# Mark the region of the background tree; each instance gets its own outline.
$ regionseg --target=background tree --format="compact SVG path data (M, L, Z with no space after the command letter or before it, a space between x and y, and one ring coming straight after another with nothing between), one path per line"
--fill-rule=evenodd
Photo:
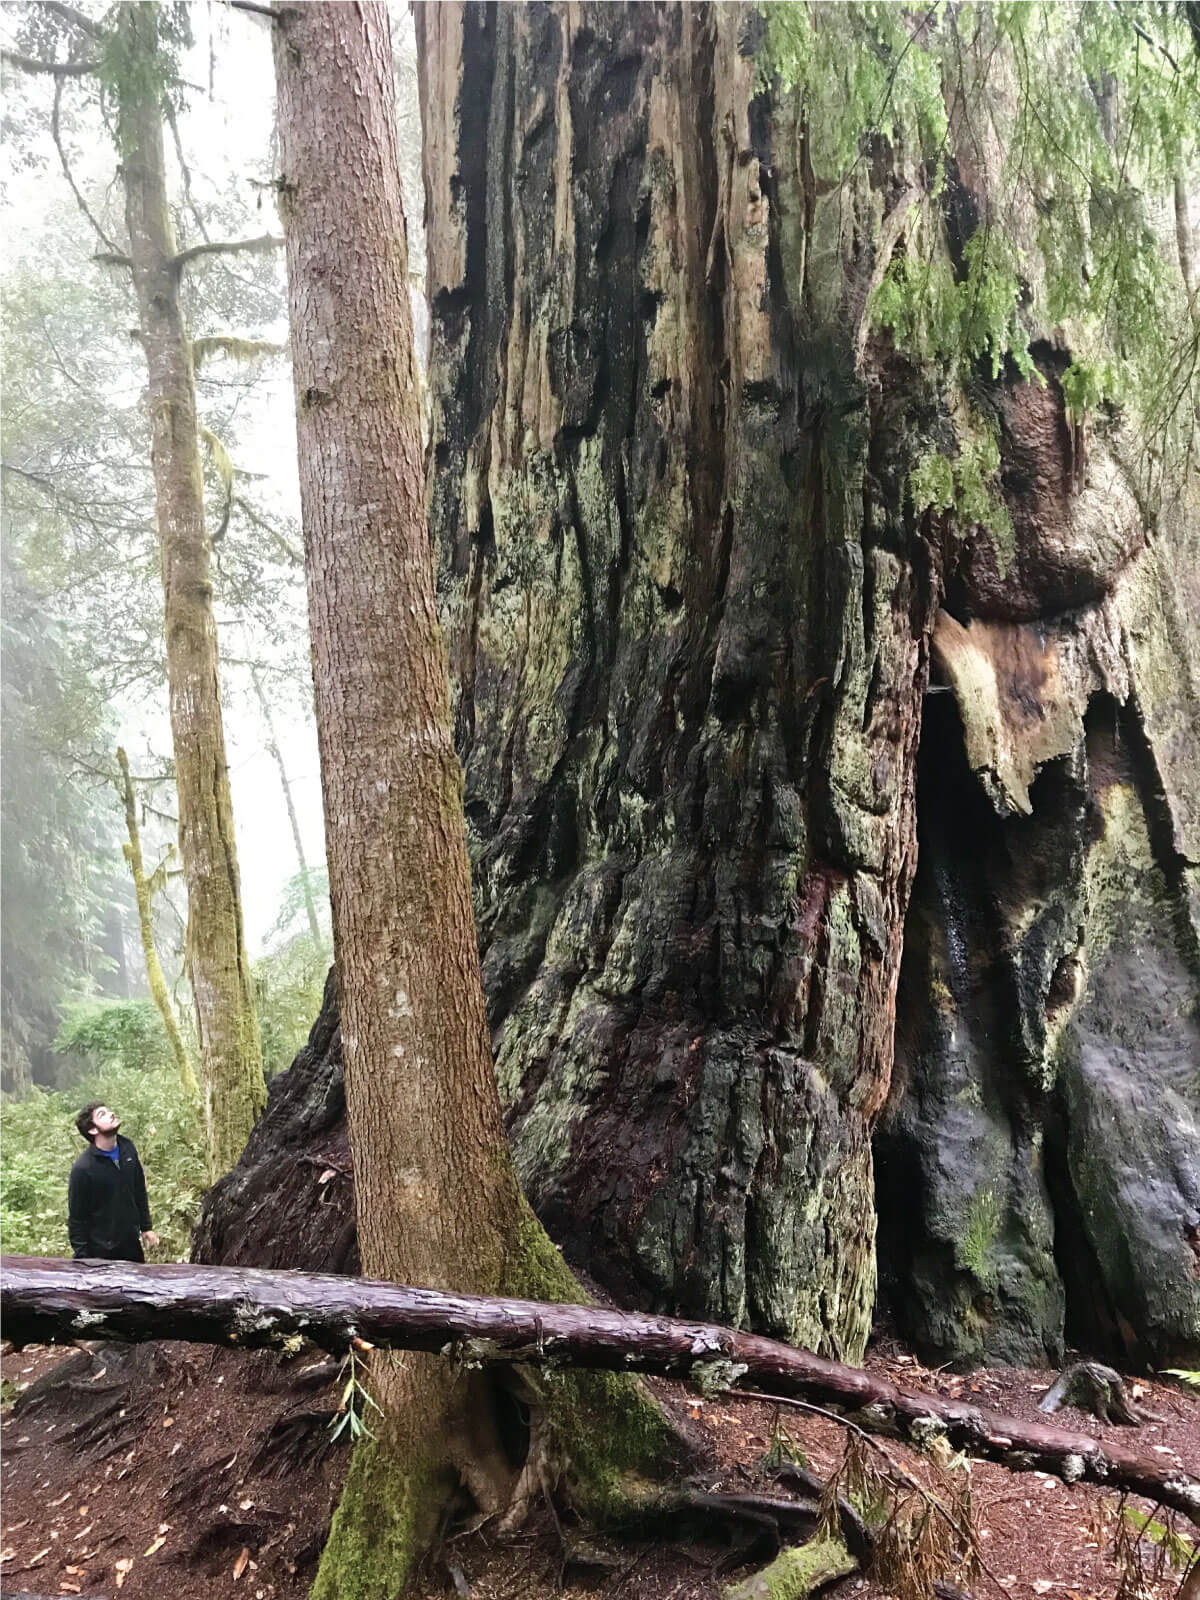
M266 346L217 331L193 342L184 325L186 303L181 284L186 264L223 261L228 248L212 240L191 189L172 92L178 68L173 56L186 44L186 13L133 8L98 21L73 11L67 18L68 47L88 60L100 92L100 110L112 109L123 165L130 255L111 247L112 219L96 217L72 176L63 129L62 86L67 76L54 70L53 139L76 198L104 243L108 261L132 271L140 308L139 345L150 366L151 454L160 534L168 619L166 636L183 860L189 888L189 965L206 1069L209 1144L215 1164L227 1167L240 1149L263 1095L251 977L243 933L216 665L217 641L210 568L215 544L219 578L231 555L236 570L249 541L225 544L226 532L239 516L253 528L258 551L268 539L282 547L271 558L295 559L285 535L256 511L239 487L223 437L210 426L200 427L195 412L194 367L258 355ZM77 525L95 520L97 480L109 463L86 462L82 484L69 471L23 478L33 494L51 481L60 507L65 499ZM166 187L165 126L171 131L187 204L203 239L188 252L177 251ZM272 611L258 556L221 588L242 603L242 618ZM200 434L205 440L219 509L212 543L205 529ZM157 655L150 628L128 635L145 641L138 668L149 675ZM148 485L132 470L130 510ZM108 564L108 588L120 587L109 549L97 564ZM29 26L36 33L48 14L34 10ZM243 261L245 244L228 247Z
M0 814L0 889L5 911L0 927L0 1030L3 1040L3 1093L26 1093L36 1081L51 1083L58 1073L52 1051L61 1004L80 992L90 976L102 984L107 976L100 948L105 907L120 903L119 879L114 882L111 825L100 795L69 780L72 752L105 734L104 708L75 658L73 635L46 616L42 598L21 573L6 525L2 560L0 676L4 776Z
M136 792L126 752L120 746L117 751L127 835L123 853L128 864L134 888L146 977L152 999L160 1015L185 1093L190 1099L198 1094L199 1087L188 1051L173 1009L159 958L153 927L153 903L155 895L165 882L166 868L173 851L148 873L143 858Z

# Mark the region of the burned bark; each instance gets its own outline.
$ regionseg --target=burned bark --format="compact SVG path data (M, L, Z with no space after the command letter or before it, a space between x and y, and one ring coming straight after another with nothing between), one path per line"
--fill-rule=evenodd
M775 1341L714 1325L618 1312L597 1307L454 1294L366 1280L178 1265L148 1266L8 1257L3 1259L3 1308L6 1336L15 1343L71 1342L84 1334L133 1340L180 1339L244 1349L285 1347L299 1338L340 1353L358 1341L383 1347L433 1352L466 1365L511 1362L533 1367L563 1365L670 1376L835 1404L863 1423L921 1444L940 1434L950 1446L1013 1468L1055 1473L1067 1482L1089 1481L1142 1494L1200 1523L1200 1482L1170 1463L1116 1449L1095 1437L990 1411L966 1402L899 1388L890 1381Z
M880 148L843 185L813 171L802 111L755 88L758 29L737 7L424 8L422 13L433 344L427 490L461 757L485 988L507 1126L522 1180L556 1240L621 1302L716 1317L848 1356L861 1351L872 1308L877 1211L889 1310L907 1335L938 1359L1056 1360L1069 1340L1116 1363L1192 1364L1200 1342L1198 1093L1200 600L1195 484L1154 524L1131 484L1122 429L1110 418L1083 437L1066 410L1061 330L1032 330L1035 376L977 374L1001 460L995 486L1013 535L914 510L910 476L918 451L960 452L953 404L870 323L868 298L893 246L902 251L916 177ZM947 218L984 214L989 174L963 170L946 185ZM287 1157L261 1144L253 1183L267 1192ZM215 1196L204 1249L239 1230ZM337 1081L336 1043L304 1082ZM919 832L923 866L906 923ZM871 1136L884 1180L876 1208ZM296 1190L319 1199L316 1169Z
M792 158L796 113L756 94L753 32L737 8L675 6L428 8L417 19L425 75L432 417L427 486L454 684L481 945L499 1080L518 1171L536 1207L566 1251L622 1298L748 1324L853 1358L864 1346L875 1288L870 1123L887 1092L900 935L914 858L913 765L937 589L927 550L884 479L889 407L855 364L876 197L867 184L846 195L846 253L805 269L788 248L814 203Z

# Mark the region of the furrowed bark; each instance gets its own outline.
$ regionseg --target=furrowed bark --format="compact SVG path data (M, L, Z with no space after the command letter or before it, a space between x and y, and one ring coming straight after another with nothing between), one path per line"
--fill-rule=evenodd
M870 238L886 199L866 177L823 199L805 191L795 111L760 94L754 50L762 24L747 6L420 6L415 17L425 85L432 416L427 489L454 687L485 978L504 1110L519 1174L533 1204L565 1251L621 1299L745 1324L852 1360L867 1341L875 1279L870 1122L887 1095L902 924L915 857L913 771L936 590L928 552L885 482L891 399L855 369ZM805 258L815 207L822 237Z
M200 1035L207 1153L214 1179L237 1162L266 1096L251 971L244 936L232 806L220 698L219 665L192 360L179 297L177 250L166 187L156 6L123 7L116 22L128 68L118 85L118 135L122 152L127 226L142 345L146 356L158 536L161 548L168 680L182 859L188 892L187 958Z
M482 988L465 840L461 771L452 740L449 691L422 490L418 388L409 297L405 223L395 142L391 44L385 6L316 3L280 12L275 34L279 134L310 623L359 1247L364 1267L375 1276L492 1293L539 1291L570 1300L578 1290L525 1205L505 1142ZM530 1396L532 1451L523 1470L507 1459L498 1425L498 1398L489 1376L416 1356L376 1369L374 1383L387 1425L357 1449L316 1581L315 1597L392 1594L402 1591L462 1483L485 1515L511 1515L538 1484L539 1450L561 1432L602 1497L622 1469L653 1470L669 1443L667 1426L630 1379L567 1383L560 1399Z
M840 1407L863 1426L896 1434L919 1446L941 1433L951 1446L1016 1470L1054 1473L1066 1482L1086 1481L1140 1494L1183 1513L1200 1526L1200 1481L1179 1467L1122 1450L1094 1437L899 1386L873 1375L769 1339L709 1324L583 1306L457 1294L338 1276L175 1265L151 1266L8 1257L2 1262L5 1337L16 1343L69 1343L77 1338L177 1339L247 1348L282 1347L298 1335L332 1352L344 1352L358 1339L378 1347L440 1353L453 1363L480 1364L511 1362L551 1370L562 1365L644 1373L745 1387Z

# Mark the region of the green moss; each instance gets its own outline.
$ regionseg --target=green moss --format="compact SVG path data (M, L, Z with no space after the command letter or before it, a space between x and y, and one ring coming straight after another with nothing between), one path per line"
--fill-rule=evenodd
M839 1538L816 1538L803 1545L786 1548L766 1567L749 1578L727 1586L723 1592L723 1600L804 1600L818 1588L853 1572L857 1564Z
M968 1210L966 1230L959 1247L960 1263L985 1287L993 1286L997 1271L991 1259L991 1252L998 1236L1003 1217L1001 1204L993 1189L981 1189L973 1196Z
M435 1538L439 1520L453 1486L452 1474L410 1455L402 1463L383 1442L364 1438L356 1448L311 1593L311 1600L392 1600L403 1593Z
M632 1374L579 1370L557 1372L549 1369L541 1375L542 1398L557 1440L568 1456L572 1492L579 1512L599 1524L619 1520L655 1494L654 1481L679 1458L679 1441L643 1382ZM502 1292L509 1296L572 1304L590 1303L563 1258L525 1202L516 1246L506 1272Z

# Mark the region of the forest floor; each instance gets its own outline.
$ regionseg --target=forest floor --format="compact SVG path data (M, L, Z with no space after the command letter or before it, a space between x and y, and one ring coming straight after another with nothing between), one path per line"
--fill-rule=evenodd
M300 1600L307 1594L349 1454L329 1441L328 1420L339 1394L332 1370L311 1354L281 1366L277 1358L169 1344L123 1354L108 1346L94 1354L37 1348L5 1354L0 1592L5 1596L79 1594L125 1600ZM771 1550L713 1524L709 1540L692 1534L652 1546L592 1541L575 1549L594 1564L565 1563L563 1537L548 1512L513 1541L497 1545L483 1531L448 1543L421 1599L464 1592L481 1600L719 1600L723 1585L761 1565ZM1114 1534L1123 1522L1115 1495L1082 1484L1069 1488L1055 1478L975 1462L970 1479L974 1522L987 1570L963 1587L974 1599L1118 1600L1123 1570L1113 1554ZM846 1434L836 1423L725 1394L709 1402L665 1381L654 1387L711 1439L725 1488L771 1492L761 1467L773 1444L798 1452L823 1476L842 1460ZM1030 1418L1054 1372L992 1367L964 1375L926 1369L902 1349L885 1342L872 1349L866 1366L907 1385L970 1398ZM1142 1453L1157 1452L1200 1474L1200 1396L1142 1379L1138 1402L1160 1416L1137 1430ZM59 1383L45 1403L13 1412L12 1397L66 1360L72 1362L70 1388ZM847 1600L883 1600L890 1591L854 1575L827 1592ZM929 1460L889 1442L889 1453L929 1484L937 1474ZM1062 1425L1129 1439L1131 1433L1064 1409ZM1164 1574L1143 1585L1144 1600L1168 1600L1180 1579Z

